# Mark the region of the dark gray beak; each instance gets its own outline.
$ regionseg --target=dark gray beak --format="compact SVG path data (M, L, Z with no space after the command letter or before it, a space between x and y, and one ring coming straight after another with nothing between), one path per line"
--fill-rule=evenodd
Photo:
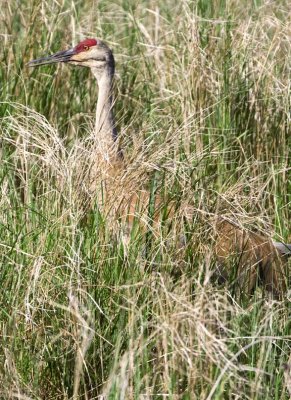
M67 50L58 52L52 55L29 61L27 65L32 67L37 66L62 62L69 62L72 56L76 54L76 52L74 48Z

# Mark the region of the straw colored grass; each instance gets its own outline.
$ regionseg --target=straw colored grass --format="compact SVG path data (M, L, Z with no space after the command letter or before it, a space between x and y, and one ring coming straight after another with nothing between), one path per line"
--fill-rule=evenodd
M0 398L7 399L265 399L287 400L289 396L290 330L288 293L281 301L268 299L259 287L252 296L244 296L234 284L219 285L212 277L215 268L213 223L218 214L235 221L243 228L258 231L290 243L290 2L213 1L149 2L122 1L48 2L26 0L2 4L0 12L0 34L2 41L0 60L1 101L0 148L0 248L1 315L0 324ZM163 198L159 230L153 229L151 204L142 214L137 209L133 229L128 233L123 223L108 212L102 202L102 192L98 185L92 193L86 180L94 159L93 132L97 86L89 71L63 65L30 70L24 65L29 59L69 47L85 36L100 36L113 48L117 63L116 110L121 145L125 150L126 169L118 174L118 181L130 185L130 190L146 190ZM169 225L162 221L172 201L176 206L175 216ZM192 220L183 218L183 204L191 204ZM186 241L181 249L181 232Z

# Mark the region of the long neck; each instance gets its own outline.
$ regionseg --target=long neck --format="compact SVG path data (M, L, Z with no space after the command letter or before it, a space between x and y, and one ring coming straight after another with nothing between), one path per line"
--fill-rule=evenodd
M96 143L98 151L105 160L109 162L114 161L118 155L118 151L116 142L117 134L113 110L113 97L112 92L113 86L114 72L113 68L109 67L102 71L96 68L92 68L92 71L98 82L99 89L96 113L95 134L96 132Z

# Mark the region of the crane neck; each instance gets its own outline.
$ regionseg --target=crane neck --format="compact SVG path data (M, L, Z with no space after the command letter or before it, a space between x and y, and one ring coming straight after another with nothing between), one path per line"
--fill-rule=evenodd
M92 68L92 71L97 80L99 89L96 112L95 132L96 136L96 143L98 151L104 159L110 163L113 160L118 156L118 150L116 142L117 136L117 128L116 130L113 108L114 103L113 98L114 65L112 66L108 66L104 69Z

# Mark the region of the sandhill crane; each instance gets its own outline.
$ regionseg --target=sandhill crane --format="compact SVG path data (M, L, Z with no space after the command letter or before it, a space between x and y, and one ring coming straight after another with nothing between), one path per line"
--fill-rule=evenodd
M269 237L252 232L247 232L232 222L219 218L216 227L217 238L215 246L215 251L217 258L221 277L225 278L229 275L228 262L230 255L237 255L239 260L238 265L239 280L249 292L253 290L257 281L261 279L267 290L278 296L286 289L286 271L287 265L286 256L291 255L291 245L273 242ZM106 164L111 166L117 163L120 168L124 168L121 153L116 143L117 133L114 119L112 90L115 68L115 61L111 50L101 39L86 39L70 49L58 52L52 55L30 61L28 66L37 66L61 62L81 66L89 67L97 80L99 91L96 112L96 143L99 158L105 163L98 163L98 169L107 169ZM135 194L125 198L125 206L134 210L136 202L148 202L149 194L144 191L139 194Z
M38 66L61 62L81 66L86 66L90 68L98 83L99 91L96 110L95 130L96 134L95 138L98 151L105 161L113 162L121 158L121 153L117 148L116 142L117 136L113 111L113 98L112 93L115 70L115 61L112 52L105 43L98 39L86 39L75 46L75 47L68 50L58 52L50 56L30 61L27 65L32 66Z

